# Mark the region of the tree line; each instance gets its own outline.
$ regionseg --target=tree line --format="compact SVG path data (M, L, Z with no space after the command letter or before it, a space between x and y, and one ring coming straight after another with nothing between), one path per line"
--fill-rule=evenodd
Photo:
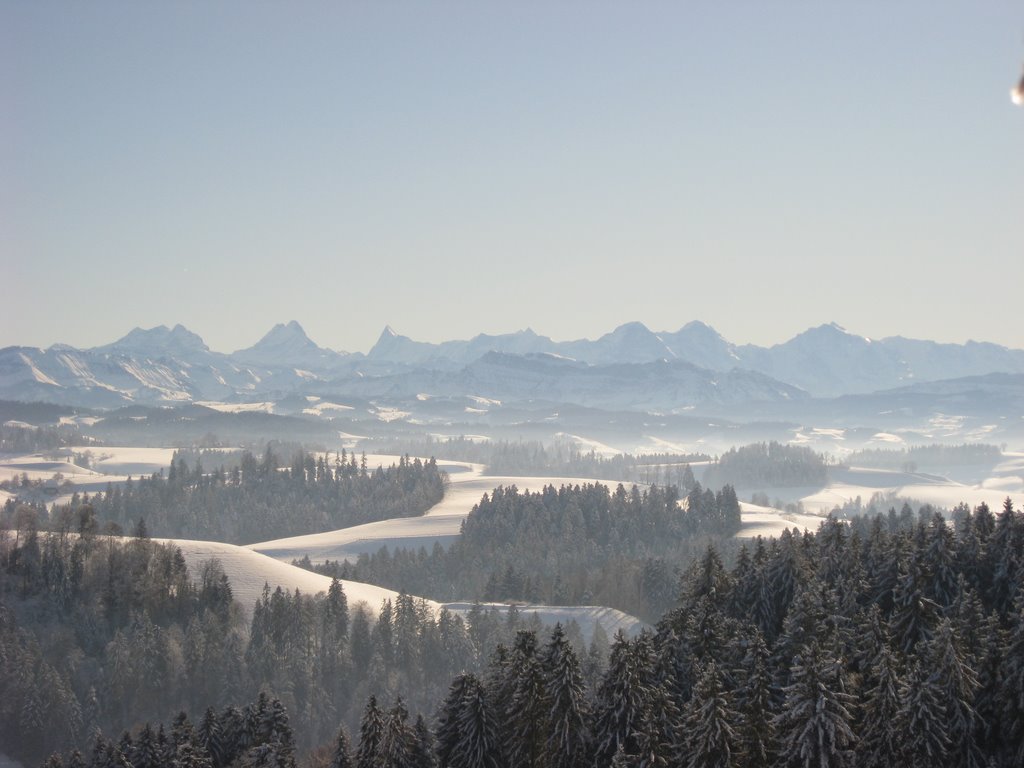
M423 439L384 442L382 450L387 453L404 453L485 464L485 474L493 476L511 475L526 476L566 476L650 484L675 485L688 490L694 485L694 477L689 463L710 461L711 457L701 453L662 453L633 455L626 452L607 457L593 449L584 451L576 442L566 439L556 439L548 444L540 441L477 440L463 436L438 439L429 436Z
M682 500L675 486L626 489L621 483L615 489L596 483L556 488L552 484L536 492L522 492L516 486L496 488L471 509L459 536L447 550L439 545L431 550L387 550L361 556L355 563L326 562L314 565L304 558L294 564L328 575L411 591L442 601L474 599L570 605L583 604L605 605L653 620L674 603L678 577L675 569L698 556L709 539L726 540L740 529L740 508L735 492L728 485L716 493L697 484Z
M72 532L39 532L31 516L18 527L0 532L0 691L0 741L3 751L29 765L43 760L51 751L79 749L89 765L125 765L111 749L136 741L148 723L184 719L198 726L210 709L225 729L223 712L257 700L262 691L288 712L294 750L305 753L328 740L340 724L358 725L361 703L371 696L392 699L403 691L410 707L429 714L456 673L482 670L495 644L509 643L519 629L540 628L536 618L474 608L465 617L443 610L437 613L405 594L384 603L374 615L364 604L350 606L342 584L335 580L326 593L314 596L266 588L255 606L240 607L218 562L210 560L198 574L190 574L179 549L148 540L143 533L130 539L95 534L86 517ZM569 635L582 654L586 648L579 627L572 626ZM602 659L608 639L597 632L594 656ZM249 739L231 753L241 758L259 744ZM110 735L98 743L97 731Z
M934 444L891 449L877 448L866 448L853 452L845 459L845 463L854 466L888 469L900 469L911 468L914 472L918 467L931 468L942 468L952 466L992 464L1000 460L1001 454L1000 448L994 445L977 443L965 443L956 445Z
M433 461L401 457L395 465L369 470L364 459L343 450L332 458L325 454L315 455L298 448L287 461L269 445L260 459L245 450L232 468L219 467L208 471L198 457L191 466L176 452L167 472L113 486L89 499L73 497L68 505L53 512L53 519L76 513L86 502L102 525L109 522L128 532L139 519L144 519L152 536L214 540L232 543L248 543L280 537L335 529L388 518L420 515L443 498L446 476Z
M924 509L916 518L895 513L845 523L829 518L816 533L788 531L778 538L745 545L730 568L712 547L682 576L677 606L664 615L653 630L633 638L617 635L599 672L589 671L590 653L580 653L559 625L547 634L526 627L495 647L482 669L458 671L432 709L416 711L402 695L415 694L415 687L366 696L357 730L343 725L306 758L307 765L370 768L563 768L643 766L824 768L947 767L1011 768L1024 760L1024 517L1008 501L997 516L984 505L959 516L955 525ZM239 761L235 765L293 765L294 756L274 756L275 762Z
M808 486L824 486L827 482L827 466L822 455L805 446L793 446L772 441L767 443L755 443L730 450L720 456L717 462L708 466L703 477L705 484L716 486L730 484L737 487L761 490L771 488Z

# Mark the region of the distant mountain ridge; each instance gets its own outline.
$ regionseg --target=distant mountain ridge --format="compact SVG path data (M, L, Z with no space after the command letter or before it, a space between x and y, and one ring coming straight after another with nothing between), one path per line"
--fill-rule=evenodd
M351 392L366 396L426 393L520 399L546 399L600 407L669 410L710 403L725 405L746 401L789 402L807 397L861 395L918 383L998 373L1024 375L1024 351L987 343L949 344L893 337L877 340L856 335L831 322L811 329L772 347L732 344L709 326L696 320L673 332L654 333L639 321L625 324L598 338L558 342L529 330L434 343L416 341L386 327L368 353L344 353L317 346L295 320L275 326L253 346L227 354L211 351L199 336L182 326L135 329L111 344L82 350L60 344L44 349L17 346L0 349L0 398L112 408L123 404L269 399L316 391Z

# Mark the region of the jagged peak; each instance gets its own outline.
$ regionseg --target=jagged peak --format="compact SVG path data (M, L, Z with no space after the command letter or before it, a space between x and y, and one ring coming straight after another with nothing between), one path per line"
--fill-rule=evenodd
M162 324L146 329L136 326L124 336L110 344L94 348L98 351L108 351L127 350L149 352L164 352L171 350L209 351L207 346L201 337L181 324L177 324L172 328Z
M818 341L823 341L831 343L839 343L863 345L874 343L870 338L850 332L844 327L833 321L810 328L798 334L782 345L775 346L783 346L795 343L802 343Z
M409 354L411 350L418 350L411 353L417 355L423 354L422 350L428 350L434 346L425 342L417 342L397 332L388 324L381 333L376 342L367 353L367 357L380 359L392 355L404 356Z
M279 323L275 325L258 341L250 347L238 350L231 354L239 355L244 359L264 360L283 359L294 359L295 355L304 356L313 353L321 355L328 355L337 354L320 347L310 339L300 324L293 320L286 323Z
M631 321L622 324L615 328L609 335L618 336L630 334L641 333L654 335L646 325L639 321Z
M391 325L386 325L379 336L373 348L382 347L386 347L395 342L412 340L394 330Z
M681 327L677 333L699 333L702 335L707 335L722 338L721 334L712 326L700 320L691 320Z
M278 338L300 338L308 340L309 338L300 324L296 320L292 320L287 323L278 323L261 339L260 343L269 339Z

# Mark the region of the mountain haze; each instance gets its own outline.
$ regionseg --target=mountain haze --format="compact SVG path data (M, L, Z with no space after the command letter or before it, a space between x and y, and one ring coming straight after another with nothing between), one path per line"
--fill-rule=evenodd
M988 343L947 344L894 337L876 340L856 335L831 322L811 329L772 347L732 344L709 326L695 320L672 332L653 332L640 322L627 323L598 338L558 342L530 330L434 343L417 341L387 326L367 354L338 352L317 345L295 320L276 325L252 346L227 354L211 351L200 336L182 326L135 329L111 344L81 350L58 344L45 349L18 346L0 349L0 399L43 401L106 408L132 403L177 403L193 401L247 401L326 392L375 396L414 397L420 393L449 396L479 396L507 400L546 400L598 407L664 411L748 402L797 402L812 397L862 395L918 383L992 374L1024 374L1024 352Z

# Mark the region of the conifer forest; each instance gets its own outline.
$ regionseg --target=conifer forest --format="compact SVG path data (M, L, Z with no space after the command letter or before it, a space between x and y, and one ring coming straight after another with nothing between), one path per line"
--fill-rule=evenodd
M926 506L844 521L829 517L816 532L794 530L724 550L712 541L678 572L672 605L636 636L582 635L577 625L551 627L479 606L464 618L403 595L373 615L362 606L350 606L338 579L326 594L312 596L267 589L250 612L233 600L230 583L214 561L192 575L173 546L153 542L140 525L132 538L98 535L84 513L74 530L45 531L26 513L7 531L0 554L0 736L14 757L32 764L55 766L342 766L412 768L642 766L795 766L1008 768L1024 763L1024 516L1008 499L1001 510L961 505L946 517ZM498 490L474 509L457 547L469 551L497 505L511 538L524 509L548 516L563 539L577 537L576 548L600 550L607 535L642 550L645 525L658 536L692 537L704 525L677 511L675 488L628 492L597 486L529 494ZM603 508L586 497L637 506L624 530L586 522L589 511ZM499 534L477 559L493 560L505 545Z

